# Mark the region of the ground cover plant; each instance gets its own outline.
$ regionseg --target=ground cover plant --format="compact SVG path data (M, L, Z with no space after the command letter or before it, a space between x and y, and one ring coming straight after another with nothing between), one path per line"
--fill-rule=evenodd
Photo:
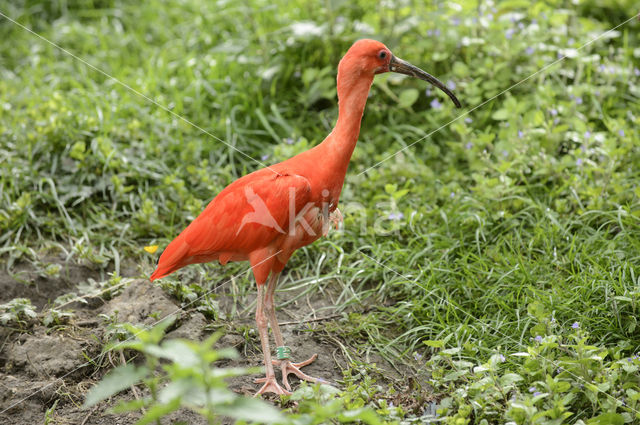
M285 272L279 313L292 318L288 329L326 359L322 369L338 390L302 385L291 399L250 405L274 423L383 422L470 424L640 424L638 301L640 293L640 149L638 145L640 78L637 7L632 1L566 1L350 2L153 0L145 3L113 0L0 1L0 243L3 271L0 277L1 369L0 418L7 423L131 423L149 421L200 423L256 419L240 415L253 386L245 366L259 366L258 341L251 322L254 287L246 264L191 266L153 287L138 278L147 278L161 249L228 183L258 167L288 158L322 141L336 119L335 73L338 60L356 38L379 38L397 54L444 80L464 104L461 112L422 83L387 74L376 77L341 199L345 227L295 254ZM136 378L109 387L119 369ZM193 368L175 361L176 353L189 353ZM200 392L186 392L186 384L198 381ZM160 319L178 316L170 325Z

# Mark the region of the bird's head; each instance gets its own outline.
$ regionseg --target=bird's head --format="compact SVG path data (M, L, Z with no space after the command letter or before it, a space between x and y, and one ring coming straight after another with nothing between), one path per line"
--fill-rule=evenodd
M404 60L397 57L382 43L378 41L369 39L362 39L355 42L346 53L339 65L338 72L341 73L355 75L372 75L388 72L394 72L407 75L427 81L447 94L458 108L462 106L454 94L437 78Z

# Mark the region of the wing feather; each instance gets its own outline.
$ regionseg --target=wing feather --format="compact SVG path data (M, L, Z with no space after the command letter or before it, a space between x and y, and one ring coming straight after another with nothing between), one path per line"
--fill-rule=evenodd
M299 175L284 173L276 174L269 170L259 170L240 179L228 186L215 197L198 217L177 237L169 244L160 257L156 271L151 275L151 280L161 278L186 265L195 263L212 261L218 259L225 262L231 260L246 260L251 252L268 246L275 238L288 231L291 222L310 200L311 186L307 179Z

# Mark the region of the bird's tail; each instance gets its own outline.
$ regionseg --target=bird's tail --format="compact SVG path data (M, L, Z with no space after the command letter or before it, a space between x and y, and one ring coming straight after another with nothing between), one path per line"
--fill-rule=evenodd
M189 246L181 235L180 235L170 243L163 252L160 257L156 269L150 277L150 282L166 276L183 267L187 263L184 263L184 259L189 256L190 247Z

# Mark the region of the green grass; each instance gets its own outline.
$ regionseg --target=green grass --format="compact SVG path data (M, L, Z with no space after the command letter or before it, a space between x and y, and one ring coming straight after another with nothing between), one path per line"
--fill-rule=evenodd
M333 324L330 330L353 347L372 346L389 360L412 362L413 354L436 355L441 348L423 344L446 340L446 348L464 347L464 356L482 364L497 354L527 350L533 337L547 333L546 318L568 333L574 321L597 344L629 356L638 351L640 336L637 320L640 285L640 149L637 144L640 107L637 19L590 45L582 45L635 14L632 2L499 2L495 5L464 1L457 7L410 1L394 8L362 2L247 2L151 1L142 5L116 1L0 1L0 11L215 136L208 135L7 20L0 21L0 248L9 266L18 259L36 262L41 253L62 250L105 267L126 258L140 265L140 273L148 276L156 259L143 251L144 245L166 245L226 184L260 166L226 144L267 163L282 160L323 140L337 115L334 81L337 61L355 39L368 36L383 40L395 54L456 85L455 92L468 111L564 55L570 56L447 126L459 113L438 93L425 94L424 82L384 75L376 78L343 193L344 230L299 251L289 263L285 285L307 284L310 292L330 283L341 293L334 312L363 309L373 302L378 308ZM178 273L170 282L198 282L197 294L246 268L245 264L225 266L195 266ZM443 125L442 129L374 168L367 169ZM398 221L387 218L391 212L404 214ZM503 367L520 372L514 360ZM612 410L599 404L592 414ZM252 288L248 272L242 290ZM431 108L436 97L443 107Z

